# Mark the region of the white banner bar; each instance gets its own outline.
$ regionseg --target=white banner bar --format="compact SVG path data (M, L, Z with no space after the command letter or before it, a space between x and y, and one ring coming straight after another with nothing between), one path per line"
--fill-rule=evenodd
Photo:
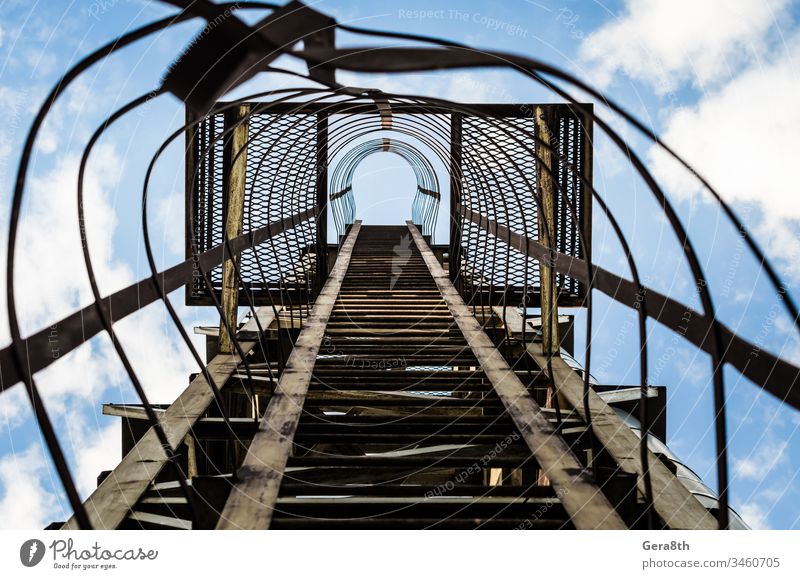
M454 532L448 531L404 532L398 531L190 532L105 531L99 532L28 531L1 531L0 536L0 563L3 577L76 577L88 575L119 578L182 577L195 573L199 577L256 577L337 578L422 579L440 571L451 577L501 577L505 572L528 578L546 573L570 578L614 574L620 577L685 577L769 577L800 577L800 534L789 531L689 532L657 531L594 531L530 532L514 531Z

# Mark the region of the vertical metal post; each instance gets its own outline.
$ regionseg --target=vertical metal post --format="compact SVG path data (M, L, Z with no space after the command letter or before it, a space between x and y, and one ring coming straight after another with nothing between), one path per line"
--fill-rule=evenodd
M536 153L537 157L537 180L541 197L539 220L539 242L549 249L556 248L556 225L554 175L555 171L551 146L554 146L557 141L552 132L556 120L552 107L544 108L538 105L535 112L537 129ZM553 354L559 354L558 317L556 275L551 267L542 261L540 267L541 312L542 320L542 339L545 352Z
M228 240L242 234L246 175L246 145L248 137L248 125L249 105L242 105L233 110L227 117L235 126L230 138L228 172L225 208L226 223L225 234ZM239 290L235 272L236 264L235 259L231 255L223 264L222 306L224 319L232 329L236 328ZM225 326L225 321L220 322L219 353L233 353L233 341Z

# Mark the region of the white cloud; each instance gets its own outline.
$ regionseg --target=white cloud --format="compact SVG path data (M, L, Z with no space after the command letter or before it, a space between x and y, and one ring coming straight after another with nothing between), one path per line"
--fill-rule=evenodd
M800 201L793 172L800 150L796 136L800 123L800 113L795 102L800 90L800 34L785 40L779 27L787 13L788 0L746 0L739 2L677 0L672 2L627 0L625 12L587 37L579 51L598 84L607 85L620 72L650 85L657 94L676 89L689 81L705 91L694 105L662 109L660 116L666 122L660 136L710 182L726 201L736 203L739 214L752 208L754 218L747 223L771 255L778 256L785 275L800 279L800 241ZM652 146L648 155L654 174L670 194L685 200L699 198L703 191L698 179L657 148ZM669 100L678 103L674 93Z
M9 187L12 182L8 175L13 175L12 156L15 151L15 146L21 141L26 129L26 123L23 119L23 114L29 105L30 90L26 88L13 88L6 86L0 86L0 114L5 121L0 129L0 184L5 188ZM7 208L1 207L0 214L4 215Z
M97 477L102 471L112 469L119 463L121 451L121 420L115 419L105 428L93 427L80 418L68 422L68 428L74 453L76 458L73 473L78 490L81 496L87 496L97 487Z
M343 71L338 74L338 81L348 86L377 88L389 93L425 96L465 103L483 103L487 102L500 103L530 102L530 93L524 99L514 88L514 84L508 82L512 75L506 72L490 71L467 72L463 71L444 74L425 73L421 74L362 74ZM532 90L538 90L536 86Z
M93 300L81 252L81 231L77 221L76 188L80 151L106 105L112 106L125 91L126 83L102 83L88 73L64 94L51 112L38 138L21 216L16 257L15 287L23 336L46 327ZM107 335L102 334L68 354L60 351L58 360L36 376L82 497L95 487L97 474L118 464L120 452L120 420L99 417L101 402L138 401ZM101 294L106 295L132 283L145 274L123 260L127 256L143 258L134 254L138 237L122 240L119 235L121 221L139 217L129 212L139 203L129 197L126 183L120 183L121 168L130 161L106 138L92 152L85 181L85 229ZM189 372L198 370L159 302L115 324L115 330L153 403L172 401L187 385ZM39 528L68 514L61 487L42 445L38 441L26 449L17 448L0 457L0 526L7 528ZM0 176L8 177L15 167L10 165L28 126L33 109L40 104L36 84L60 61L59 52L41 52L42 42L51 42L49 31L28 49L19 46L9 58L28 65L26 86L0 86L0 110L8 120L0 134L7 138L0 145ZM37 431L24 388L18 386L0 395L0 424L12 443ZM0 196L0 220L7 223L10 183L6 177ZM180 306L182 295L175 295L176 307L185 321L205 313ZM0 288L5 286L5 236L0 236ZM0 347L9 342L6 316L0 314ZM166 233L183 233L182 217L176 220L174 211ZM118 77L129 82L129 71L120 67ZM176 239L167 237L168 249L176 247ZM115 70L103 66L103 74L114 76Z
M0 395L0 422L8 432L19 426L27 419L30 419L32 415L29 409L30 407L25 390L21 388L14 388L3 392Z
M750 69L734 79L720 90L706 96L695 106L678 109L671 114L663 135L664 141L693 163L714 186L725 192L728 199L741 202L762 201L766 210L800 219L800 201L794 179L770 178L774 173L787 178L781 167L791 171L800 151L796 136L800 121L800 112L795 104L800 90L800 43L796 43L790 53L770 66ZM687 197L701 190L696 179L685 170L680 171L655 149L651 154L657 174L674 193Z
M17 253L16 287L23 335L46 327L92 300L82 255L75 194L78 158L70 154L55 161L51 169L29 180L28 200L21 222ZM83 497L95 487L97 474L118 464L120 448L119 420L94 427L86 426L87 416L100 412L101 402L138 401L107 335L101 335L69 353L58 351L59 359L36 376L52 419L59 428L62 444L71 460L75 480ZM115 330L152 402L170 402L186 387L189 372L196 369L186 348L179 342L171 322L165 318L163 304L156 303L115 324ZM105 295L135 281L133 270L115 255L114 235L119 222L110 198L116 187L122 161L111 145L100 145L93 154L85 182L86 233L101 293ZM63 518L54 489L60 490L60 483L48 484L48 464L38 446L16 459L12 454L0 458L0 482L2 525L11 528L40 527L54 519ZM0 418L13 439L16 430L31 422L29 403L22 387L0 395ZM8 336L5 316L0 316L0 334ZM54 348L58 349L58 331L56 327ZM187 317L188 310L179 306L178 311ZM0 242L0 256L6 251ZM109 400L99 399L104 392Z
M756 530L769 529L768 514L763 508L756 503L748 503L738 508L737 511L747 525Z
M664 140L695 167L727 201L763 210L763 221L757 222L755 230L765 247L769 247L775 255L782 255L791 275L800 274L800 260L794 259L800 249L796 228L800 222L800 198L794 173L800 152L797 135L800 124L800 111L796 105L797 96L800 92L800 38L795 38L783 55L768 66L751 68L736 77L723 87L701 99L695 106L679 109L672 113L662 134ZM700 194L702 190L699 181L660 150L653 147L649 155L654 173L670 193L682 198L689 198Z
M81 77L72 83L68 91L62 94L46 117L39 131L35 144L36 153L47 155L57 152L62 153L72 147L82 149L92 130L97 129L86 120L94 115L97 120L101 119L108 106L118 102L120 96L117 85L111 84L99 87L89 78ZM39 77L47 78L56 71L57 64L53 56L42 52L43 58L37 60ZM20 92L26 95L52 89L48 83L41 87L28 86ZM31 112L37 112L40 104L37 99L29 99L28 104L31 108ZM43 68L53 69L48 72L42 72ZM32 68L34 64L28 64Z
M151 403L170 403L189 385L188 378L190 372L197 372L198 368L174 327L163 306L159 301L129 316L115 324L117 335L135 370ZM202 358L204 358L204 336L190 334ZM132 402L138 402L134 391L129 388L119 394L117 398ZM187 315L189 308L174 304L179 315L184 314L185 325L191 325Z
M111 385L117 363L114 359L108 338L97 338L65 355L61 355L58 360L37 374L36 379L44 398L47 410L57 416L76 411L76 405L82 402L97 402L100 394Z
M15 279L22 333L29 333L51 325L77 308L91 303L92 298L81 249L81 232L78 224L75 192L78 168L78 157L68 156L60 159L50 171L31 180L28 195L29 208L23 214L19 231ZM119 220L110 202L110 196L117 186L118 171L123 162L110 145L100 145L94 150L85 179L85 232L101 294L106 295L135 282L132 270L114 254L113 236ZM70 393L90 398L118 380L108 381L120 372L108 338L100 338L70 353L42 373L43 381L54 383L50 394L63 395ZM150 372L177 367L188 369L186 355L182 353L163 315L163 306L156 304L118 323L116 327L120 337L133 352L142 351L137 369ZM0 316L0 333L7 335L5 316ZM163 379L176 377L172 371ZM159 343L159 336L166 338L166 343ZM185 382L185 375L177 383ZM0 254L6 254L3 246Z
M742 0L731 2L724 0L669 0L627 0L625 13L591 33L581 45L580 55L587 63L596 83L601 86L609 84L617 72L623 72L633 79L647 82L659 92L666 92L676 87L678 82L689 79L700 87L712 82L723 80L744 63L751 62L765 53L767 47L765 35L784 12L789 0Z
M82 255L75 194L78 168L78 157L68 156L60 159L49 171L30 180L27 210L23 210L18 237L15 278L18 312L23 334L28 334L50 326L79 307L90 303L91 295ZM125 286L133 278L129 268L112 262L111 233L118 223L108 200L108 191L117 184L115 173L121 161L112 148L106 145L98 148L95 161L87 172L85 192L86 232L102 292ZM54 328L53 353L61 358L38 376L44 392L48 394L48 409L61 414L70 399L93 399L109 385L109 347L97 339L67 355L58 349L58 328ZM3 403L7 424L15 425L20 416L20 404L28 404L24 396L9 396ZM0 335L7 341L8 331L6 316L0 316ZM0 282L5 285L5 267L4 262L0 272ZM5 257L5 238L0 245L0 254Z
M19 302L21 324L24 331L36 331L72 312L76 306L90 303L91 295L81 249L81 234L77 218L77 203L75 195L79 157L71 155L59 159L50 171L30 179L26 207L22 214L19 231L15 278L15 289L22 298ZM86 216L85 231L101 291L106 292L121 288L133 278L128 266L114 261L111 237L117 224L117 218L109 202L109 193L117 184L117 173L122 161L111 146L103 145L97 147L85 179L84 206ZM1 251L5 255L5 243Z
M765 480L773 469L787 462L789 458L786 451L788 444L787 440L780 442L765 442L759 445L758 449L746 457L738 458L734 460L734 476L741 479L760 480Z
M21 453L8 455L0 458L0 513L0 527L7 529L40 529L55 520L64 518L64 510L57 497L51 490L53 484L59 484L52 473L38 443L34 443Z
M182 225L184 218L184 208L183 204L184 196L182 192L175 191L171 194L158 199L155 211L155 221L157 226L154 230L154 239L162 241L161 246L169 253L169 257L179 257L183 259L185 247L185 239Z
M76 414L84 408L99 412L99 404L107 402L122 402L139 403L138 398L108 337L103 334L65 355L60 355L57 361L37 374L37 383L46 401L47 408L54 418ZM170 403L187 386L189 373L197 370L197 366L164 313L161 303L155 303L115 323L115 331L151 403ZM22 388L16 387L0 395L0 423L7 429L17 428L30 417L29 402ZM193 336L195 347L203 354L202 336ZM185 314L185 309L178 308L179 314ZM100 399L104 393L107 399Z

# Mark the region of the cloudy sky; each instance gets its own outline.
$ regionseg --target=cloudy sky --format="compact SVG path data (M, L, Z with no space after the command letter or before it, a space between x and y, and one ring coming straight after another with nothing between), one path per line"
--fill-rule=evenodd
M798 229L800 202L793 173L800 151L796 136L800 131L800 4L782 0L686 0L455 2L440 1L362 2L324 0L316 6L344 22L372 28L434 35L486 48L527 54L569 69L613 97L694 164L738 211L792 289L800 280ZM97 125L114 109L155 87L175 55L204 25L190 21L130 47L85 74L59 101L37 141L20 230L16 283L24 335L46 327L90 300L76 222L75 184L80 153ZM0 0L0 223L7 228L11 188L22 140L47 91L68 66L121 33L172 12L158 3L132 0L78 0L61 3ZM692 175L680 169L597 102L597 111L627 137L667 190L694 241L725 322L765 349L800 362L800 341L752 256ZM162 97L113 128L91 156L86 183L87 234L101 291L106 294L138 280L148 272L141 241L141 195L144 172L155 148L182 123L183 106L171 97ZM799 416L727 369L733 505L753 527L800 528ZM102 402L135 401L135 395L106 337L99 336L38 375L83 496L89 494L100 471L112 467L119 460L119 424L99 413ZM608 140L598 134L595 145L595 186L619 216L648 285L698 307L681 249L640 180ZM0 395L0 527L35 528L65 517L69 511L21 388ZM651 324L650 383L669 387L669 445L710 484L715 481L709 358L663 328ZM193 362L157 303L117 324L119 333L153 402L168 402L186 386ZM493 70L392 77L340 74L341 83L474 102L549 102L555 98L516 73ZM409 217L414 174L396 156L376 155L360 166L355 189L360 215L368 223L398 223ZM633 313L597 297L594 327L593 373L602 384L637 384L636 331ZM179 141L155 167L148 218L161 267L182 260L182 167ZM608 269L627 275L620 248L603 219L597 216L593 234L595 260ZM171 296L187 326L215 322L206 308L185 308L180 290ZM237 94L297 85L293 79L257 77ZM0 341L8 343L7 319L0 315ZM342 34L341 44L375 42Z

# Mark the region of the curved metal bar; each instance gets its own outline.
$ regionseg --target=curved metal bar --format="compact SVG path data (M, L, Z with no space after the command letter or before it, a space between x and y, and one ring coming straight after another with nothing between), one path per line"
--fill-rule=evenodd
M431 235L436 220L430 221L419 214L417 197L422 194L434 199L437 206L439 201L439 190L438 179L432 166L425 156L417 149L413 145L397 139L384 138L371 140L359 144L346 153L334 168L331 180L331 187L330 200L332 204L349 193L348 199L352 198L353 180L356 169L367 157L380 152L394 153L404 159L411 167L415 174L417 182L417 193L415 197L415 204L412 210L414 223L422 226L423 235ZM348 208L347 218L337 230L340 236L344 234L344 229L354 221L354 208ZM343 202L339 201L338 206Z
M113 328L113 321L108 313L103 307L103 302L95 276L85 231L84 194L84 182L86 166L94 146L109 127L124 115L150 100L155 95L146 93L120 108L107 118L90 138L83 152L79 167L77 194L78 221L80 225L82 251L96 310L104 328L111 339L114 348L144 408L147 418L167 456L168 462L174 470L180 487L189 507L193 522L197 522L197 513L194 502L194 496L189 488L185 474L178 462L176 451L172 447L132 365Z
M56 469L80 528L87 529L92 528L79 496L51 421L45 409L37 386L32 373L28 374L24 357L25 349L18 322L14 286L15 253L20 213L29 162L35 140L45 118L59 97L74 79L93 64L119 49L179 21L187 19L189 14L181 13L144 26L125 35L99 49L78 63L57 82L38 111L24 143L17 173L11 206L7 248L6 281L7 309L12 346L12 359L18 375L26 384L26 388L33 410L54 462Z
M46 116L50 111L58 98L81 73L105 57L130 44L151 34L192 17L192 13L187 10L136 29L112 41L84 58L63 75L51 90L36 115L24 142L18 167L11 205L7 249L6 280L7 309L12 347L12 360L18 376L27 384L26 388L34 413L54 462L58 475L74 513L78 527L85 529L91 528L88 516L82 504L51 421L44 407L33 373L26 370L24 341L21 336L17 314L14 287L15 253L20 214L29 162L35 140ZM219 9L237 9L249 3L218 4ZM262 3L259 8L268 7Z

